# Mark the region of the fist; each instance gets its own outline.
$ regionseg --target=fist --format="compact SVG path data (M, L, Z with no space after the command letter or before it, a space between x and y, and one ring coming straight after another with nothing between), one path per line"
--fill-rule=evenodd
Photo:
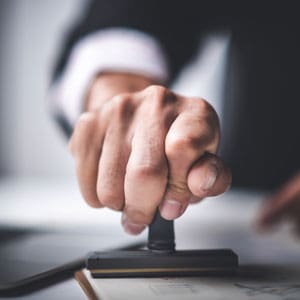
M126 232L133 234L138 234L150 223L158 208L165 219L172 220L182 215L189 204L197 202L207 196L215 196L227 190L231 182L231 175L230 171L216 154L220 138L220 133L218 117L210 104L202 99L184 97L176 94L162 86L152 85L138 92L122 93L106 101L96 109L85 113L79 118L70 141L70 149L75 159L78 180L82 195L88 204L94 207L107 207L115 210L122 211L122 224Z

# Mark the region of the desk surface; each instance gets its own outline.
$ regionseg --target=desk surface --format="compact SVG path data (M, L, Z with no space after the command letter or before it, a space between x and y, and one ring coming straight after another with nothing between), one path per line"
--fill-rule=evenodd
M215 198L207 199L200 204L191 206L182 218L175 222L177 248L232 248L239 256L241 265L282 265L287 266L300 264L300 241L291 235L288 226L282 226L280 230L268 235L260 235L254 231L253 224L264 197L261 193L245 191L230 191L224 195ZM120 225L120 214L105 209L99 210L89 209L82 200L75 181L59 180L55 181L36 179L28 179L24 180L0 180L0 218L2 226L19 226L23 228L37 228L50 231L59 231L69 236L79 235L86 238L85 246L92 250L101 249L102 245L116 247L125 243L133 243L146 238L146 233L139 237L130 237L124 234ZM55 295L64 295L64 299L84 299L82 291L74 280L69 280L58 285L19 299L59 299ZM75 247L76 238L70 239L62 238L61 245L51 245L56 248L68 243L70 247ZM27 255L26 259L42 259L30 254L33 245L28 240L28 248L23 251Z

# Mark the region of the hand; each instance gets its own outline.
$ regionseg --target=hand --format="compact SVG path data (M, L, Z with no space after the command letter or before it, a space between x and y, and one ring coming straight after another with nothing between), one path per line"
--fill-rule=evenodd
M264 207L258 221L258 224L261 229L267 229L281 222L282 220L287 219L295 223L297 233L300 234L300 173L298 173L280 189L273 195Z
M163 217L170 220L181 216L190 202L195 203L207 196L215 196L227 190L231 182L231 175L230 171L216 154L220 138L219 123L217 116L213 108L203 99L183 97L175 94L163 86L151 85L145 88L150 83L144 80L137 85L143 89L140 91L120 93L120 89L114 90L116 86L121 86L114 82L103 84L106 79L100 77L91 88L87 105L88 112L84 113L77 122L70 143L70 149L76 161L77 176L82 194L88 204L94 207L108 207L115 210L123 211L122 221L125 231L134 234L138 234L150 223L158 206ZM133 87L132 82L127 87Z

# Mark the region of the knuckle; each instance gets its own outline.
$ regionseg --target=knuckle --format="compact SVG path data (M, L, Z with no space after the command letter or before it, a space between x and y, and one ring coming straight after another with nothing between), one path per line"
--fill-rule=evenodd
M197 98L194 102L199 111L203 114L203 113L208 115L213 114L211 115L216 115L216 113L213 107L209 102L202 98Z
M206 103L205 114L207 122L208 125L209 123L209 128L214 130L215 132L219 132L220 130L220 123L219 118L215 110L212 105L205 101Z
M124 93L116 96L112 99L113 103L113 112L115 116L115 117L123 119L124 118L128 117L132 113L133 107L132 95L129 93Z
M127 216L129 221L136 224L142 224L147 225L151 223L153 216L154 215L150 213L146 213L146 212L131 206L127 206L125 209L126 215Z
M97 121L97 116L95 113L91 112L86 112L82 114L81 115L76 123L74 132L82 130L94 125Z
M127 105L131 100L131 94L129 93L123 93L119 94L113 97L112 101L113 101L115 106L118 107L123 107Z
M192 136L188 135L184 136L176 136L168 137L167 141L166 142L166 153L168 157L175 157L179 155L181 153L185 153L190 149L192 150L198 147L199 141L199 137Z
M77 121L74 128L73 132L68 144L68 149L74 157L77 153L79 148L82 148L82 140L87 136L88 136L94 132L93 128L94 129L97 123L97 117L94 113L86 112L87 113L83 113Z
M158 85L151 85L145 89L145 92L147 96L152 98L155 101L160 104L164 103L169 97L170 93L168 89L166 87Z
M176 131L175 130L171 132L167 135L166 142L166 153L168 157L173 155L177 155L180 153L190 152L193 153L201 148L209 151L214 153L219 144L220 134L218 123L212 121L206 117L200 116L196 114L192 114L189 119L180 124L181 127L178 127Z
M178 104L179 99L175 94L164 86L156 85L151 85L144 90L144 101L143 105L144 111L150 118L160 119L164 124L168 128L175 118L178 113L178 107L177 102Z
M158 96L163 97L167 91L167 88L163 86L159 85L152 85L148 86L145 90L146 93L150 95L154 95Z
M127 173L131 180L139 180L145 181L149 179L150 178L156 177L160 178L165 175L166 171L164 165L161 163L152 163L154 164L149 164L134 166L127 167Z
M204 99L200 98L201 99L198 98L193 100L192 109L197 116L198 114L202 118L207 121L207 123L216 128L220 127L219 126L219 119L217 114L215 110L211 104Z
M102 192L98 192L98 197L102 205L109 208L120 211L121 209L122 211L122 198L115 194L115 193L104 190L100 191Z
M186 181L175 181L169 180L168 185L168 189L172 191L174 193L178 195L185 195L189 196L189 193L187 192L189 189Z

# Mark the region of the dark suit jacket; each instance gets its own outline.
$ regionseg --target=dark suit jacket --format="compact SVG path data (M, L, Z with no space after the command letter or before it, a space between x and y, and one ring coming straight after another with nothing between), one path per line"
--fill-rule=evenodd
M234 185L252 187L273 187L281 183L300 168L300 100L299 96L300 78L300 28L298 10L287 1L277 4L273 1L220 1L212 0L208 1L144 0L100 0L92 2L85 17L70 35L55 71L56 77L63 69L71 48L79 38L93 31L110 27L125 27L134 28L149 33L158 39L166 50L171 68L171 81L185 63L192 57L203 35L212 30L231 30L232 40L224 93L226 99L224 103L225 123L222 130L225 142L221 147L221 154L233 169Z

